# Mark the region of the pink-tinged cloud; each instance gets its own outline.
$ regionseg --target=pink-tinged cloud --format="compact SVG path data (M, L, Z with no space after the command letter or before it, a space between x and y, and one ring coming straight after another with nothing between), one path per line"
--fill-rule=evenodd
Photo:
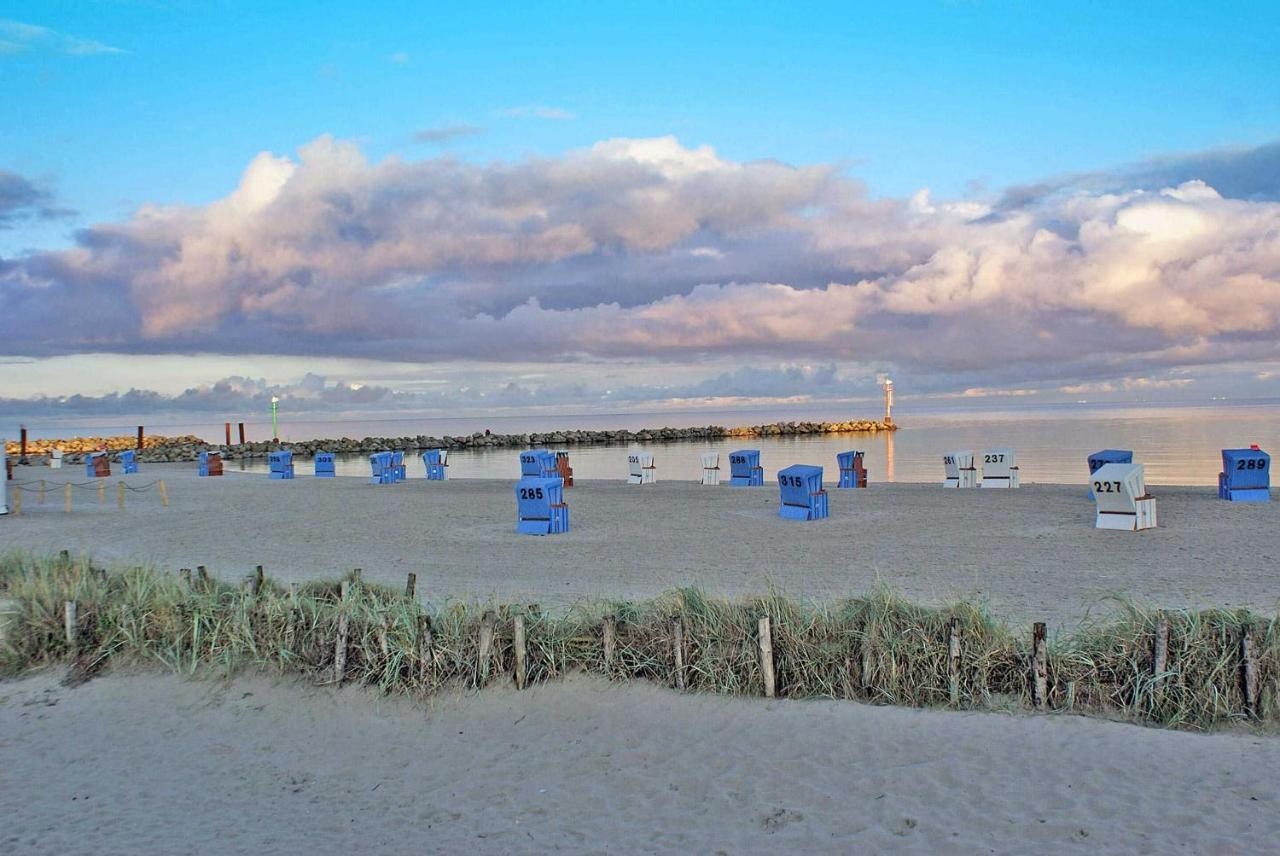
M575 361L584 357L637 357L686 362L705 354L775 360L813 359L892 364L923 372L1002 372L1014 379L1092 377L1173 366L1280 357L1280 203L1267 198L1227 198L1192 174L1172 174L1167 186L1093 189L1058 186L993 202L933 200L925 190L907 199L875 199L834 167L727 161L709 147L687 148L672 138L610 140L561 157L479 165L448 159L368 161L354 144L322 136L291 158L262 153L249 164L237 189L220 201L198 208L147 206L126 222L94 226L73 249L0 262L0 328L17 354L87 351L327 354L406 360L446 359Z

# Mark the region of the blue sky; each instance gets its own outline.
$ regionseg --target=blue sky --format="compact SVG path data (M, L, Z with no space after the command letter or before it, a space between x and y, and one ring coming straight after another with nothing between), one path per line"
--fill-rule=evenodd
M0 3L0 85L6 91L0 133L0 169L41 197L0 222L0 260L23 265L26 285L36 275L70 277L63 252L86 246L84 228L133 223L146 206L208 206L232 193L260 152L299 161L298 149L326 137L354 147L372 170L392 157L411 163L456 160L473 166L481 184L523 163L560 163L604 141L674 138L685 154L708 146L726 173L761 159L827 171L845 184L779 203L788 216L754 224L780 243L769 258L757 233L747 237L707 216L660 248L743 260L661 289L638 286L620 295L578 288L587 279L653 282L656 247L624 237L621 249L605 241L547 264L545 254L516 270L462 270L471 260L426 261L341 275L349 290L454 287L460 320L506 313L530 299L568 310L618 302L624 308L689 294L696 285L780 281L805 289L872 276L905 276L931 257L924 249L811 258L793 278L781 254L792 249L792 218L878 200L903 207L924 188L932 203L995 205L1009 187L1047 183L1091 193L1161 189L1146 178L1168 161L1195 162L1205 150L1250 153L1280 138L1280 15L1273 4L936 3L862 4L506 4L142 2ZM733 372L747 355L764 367L794 362L843 366L853 388L882 368L916 371L923 386L984 386L982 359L762 346L689 344L684 338L670 348L581 354L548 345L535 359L560 366L592 359L662 363L693 374L695 361ZM280 324L278 293L254 365L306 355L422 366L426 360L471 361L486 378L498 360L489 352L376 352L324 338L333 323ZM149 333L95 342L83 336L16 349L24 360L111 352L120 384L146 386L153 364L130 383L129 354L171 354L185 384L214 345L207 337ZM1206 335L1233 338L1218 359L1150 361L1162 371L1214 364L1222 370L1276 356L1255 342L1259 330L1195 323L1154 335L1141 319L1123 318L1143 355L1194 346ZM1011 362L1028 361L1027 382L1045 381L1045 354L992 354L993 383L1021 387ZM1120 350L1112 369L1081 365L1058 386L1103 383L1131 351ZM152 280L142 261L109 277L137 277L138 289ZM1252 193L1252 202L1271 203L1272 171ZM229 324L252 314L242 298L228 310ZM1168 183L1205 178L1191 169L1172 169ZM828 223L803 245L830 247ZM332 375L357 382L366 372L338 368ZM432 176L419 175L421 194L436 194ZM516 280L524 284L498 299L493 291ZM1270 283L1270 257L1253 273Z

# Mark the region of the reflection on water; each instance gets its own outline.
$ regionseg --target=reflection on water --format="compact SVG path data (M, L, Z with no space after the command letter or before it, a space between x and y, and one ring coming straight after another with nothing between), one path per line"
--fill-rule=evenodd
M713 442L650 443L645 446L655 452L659 479L695 481L700 475L699 455L706 450L722 453L721 467L727 470L726 453L740 448L759 448L768 479L780 468L796 463L821 464L830 483L837 480L836 453L851 449L863 450L870 481L941 482L941 456L948 451L1008 446L1016 451L1023 482L1083 483L1087 477L1086 456L1101 448L1133 448L1136 462L1144 463L1150 483L1216 485L1221 449L1257 443L1273 453L1280 449L1280 406L1175 407L1091 408L994 413L902 414L900 431L891 434L735 439ZM513 478L518 474L517 449L450 452L450 478ZM576 478L625 480L628 470L624 446L580 446L569 449ZM338 460L339 475L369 476L368 460L359 456ZM415 456L408 462L410 477L423 477L422 461ZM266 461L244 463L244 470L266 472ZM298 461L298 473L310 472L310 461Z

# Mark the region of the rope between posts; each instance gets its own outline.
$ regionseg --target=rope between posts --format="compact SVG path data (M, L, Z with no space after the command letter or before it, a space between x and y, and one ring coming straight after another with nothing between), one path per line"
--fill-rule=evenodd
M68 482L64 483L52 482L46 484L45 490L49 492L70 486L75 488L94 489L101 485L105 487L106 481L92 481L83 483L76 483ZM37 493L41 491L39 487L27 487L31 485L39 485L38 481L11 483L9 488L26 493ZM158 485L162 481L158 479L147 484L135 486L122 482L117 482L127 490L133 492L144 492Z

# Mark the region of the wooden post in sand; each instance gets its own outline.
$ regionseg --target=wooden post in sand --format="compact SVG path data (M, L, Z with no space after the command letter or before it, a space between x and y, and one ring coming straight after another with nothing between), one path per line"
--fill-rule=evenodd
M64 512L69 514L72 510L72 503L73 499L72 494L72 487L71 483L67 483L64 487Z
M350 585L349 581L342 581L340 588L339 614L338 618L337 635L335 642L334 683L341 684L345 675L348 642L349 620L347 605Z
M1046 639L1047 631L1045 622L1036 622L1033 626L1033 645L1032 660L1033 682L1033 703L1037 710L1044 710L1047 705L1047 644Z
M13 502L11 507L12 513L16 516L21 516L22 512L22 500L23 488L19 487L14 490Z
M607 676L612 677L616 648L616 627L617 621L616 616L611 614L604 617L602 630L603 644L604 670Z
M960 699L960 667L961 657L959 619L953 616L948 623L948 669L949 703L953 706L958 706Z
M166 484L163 479L158 481L159 495L161 500L162 506L166 508L169 506L169 501Z
M188 568L180 568L179 573L180 580L186 590L190 590L192 586L192 571Z
M117 501L119 510L123 511L125 507L125 486L123 482L119 482L117 489Z
M73 600L67 600L64 605L64 627L66 642L70 653L74 655L77 651L77 603Z
M1158 697L1167 667L1168 653L1169 621L1163 610L1157 613L1153 643L1152 688L1153 697Z
M265 580L264 569L262 565L257 565L249 586L250 594L257 596L262 592Z
M684 668L684 651L683 626L681 617L677 615L672 618L671 627L676 688L683 691L686 687Z
M408 572L405 591L405 597L410 600L415 598L416 594L416 574L412 572Z
M105 482L99 481L97 487L98 500L100 505L104 505L106 501Z
M523 690L527 679L526 671L527 665L526 639L525 634L525 622L523 614L518 614L513 617L513 643L515 667L515 682L518 690Z
M417 619L417 643L418 665L418 679L420 684L427 684L431 680L433 669L433 643L430 619L426 614L418 614Z
M478 653L476 683L477 688L482 688L488 679L496 619L493 611L486 611L481 618L479 629L478 644Z
M209 583L209 579L206 566L198 565L196 569L197 573L197 584L200 590L207 590Z
M771 698L775 696L776 686L771 633L771 623L769 615L764 615L758 621L758 646L764 693L766 698Z
M351 582L357 585L361 583L362 577L362 568L353 568L351 575Z
M1258 665L1254 649L1251 628L1247 625L1242 629L1241 638L1241 651L1243 674L1243 684L1247 716L1257 719L1259 712Z

